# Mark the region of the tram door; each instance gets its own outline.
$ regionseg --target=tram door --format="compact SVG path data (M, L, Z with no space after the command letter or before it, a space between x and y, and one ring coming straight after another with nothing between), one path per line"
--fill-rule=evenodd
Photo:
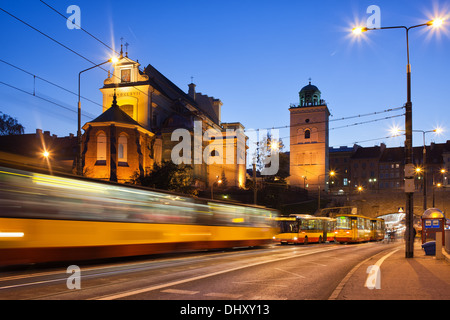
M358 237L358 231L357 218L352 217L351 232L352 240L356 240Z
M328 238L327 236L328 232L329 224L327 221L321 221L322 224L323 236L322 235L323 242L326 242Z

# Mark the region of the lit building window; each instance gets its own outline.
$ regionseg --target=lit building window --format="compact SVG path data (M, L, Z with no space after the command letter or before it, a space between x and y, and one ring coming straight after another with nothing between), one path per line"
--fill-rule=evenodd
M106 164L106 160L107 152L106 153L107 147L107 138L105 133L102 132L97 135L97 160L96 164Z
M122 133L119 137L118 142L118 161L121 162L127 162L127 137L123 134Z

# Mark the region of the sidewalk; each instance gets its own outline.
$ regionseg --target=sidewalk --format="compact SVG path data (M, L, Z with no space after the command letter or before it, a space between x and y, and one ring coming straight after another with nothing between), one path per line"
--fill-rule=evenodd
M426 256L424 251L421 246L421 242L416 241L414 245L414 258L405 259L405 251L404 242L400 242L397 246L393 246L389 249L369 259L350 272L348 279L341 284L341 288L339 293L333 297L338 300L450 300L450 255L444 251L444 260L436 260L435 256ZM378 273L379 277L379 281L377 285L373 281L372 290L365 286L369 273L367 273L369 266L377 264L380 264ZM372 279L377 279L373 275Z

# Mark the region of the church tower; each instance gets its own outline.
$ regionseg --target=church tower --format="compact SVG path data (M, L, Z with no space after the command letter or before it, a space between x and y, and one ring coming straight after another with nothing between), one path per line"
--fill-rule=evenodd
M299 91L299 105L293 105L289 108L290 114L290 185L309 189L314 192L318 189L328 191L329 156L328 152L329 144L329 116L330 114L325 101L321 99L321 91L315 86L310 83Z

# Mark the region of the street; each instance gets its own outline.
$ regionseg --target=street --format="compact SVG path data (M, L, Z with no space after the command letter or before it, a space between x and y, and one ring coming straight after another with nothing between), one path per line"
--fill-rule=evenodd
M340 287L353 268L365 260L376 255L380 257L403 247L400 242L387 244L382 242L345 245L332 243L308 245L294 245L282 246L277 244L258 248L237 248L224 251L198 252L149 256L145 258L109 261L93 265L78 265L79 273L66 270L69 265L50 268L35 267L24 270L5 270L0 273L0 299L77 300L116 300L120 299L133 300L296 300L307 299L324 300L337 298ZM362 280L361 287L365 286Z

